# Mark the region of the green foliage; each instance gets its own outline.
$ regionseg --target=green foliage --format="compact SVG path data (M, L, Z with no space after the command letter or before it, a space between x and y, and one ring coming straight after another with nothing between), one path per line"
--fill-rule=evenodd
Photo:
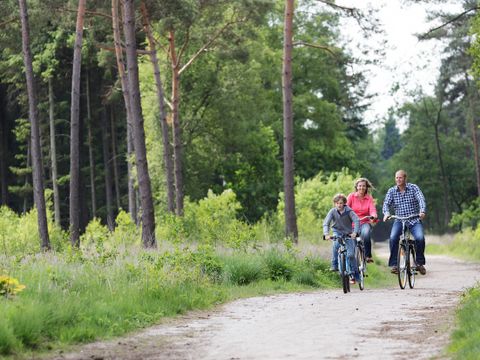
M294 262L292 258L287 254L281 253L277 250L271 250L266 253L265 258L266 269L268 278L275 281L282 279L290 281L294 272Z
M480 220L480 198L476 198L467 206L465 206L461 213L453 213L449 226L454 227L461 228L459 229L465 230L468 228L476 228Z
M347 196L353 189L354 177L346 167L341 171L332 173L327 177L321 172L311 179L299 182L295 189L296 197L295 197L297 213L297 219L299 230L303 237L312 241L318 241L318 237L322 230L323 220L328 212L333 206L332 200L334 195L338 193L343 193ZM278 212L279 220L283 222L283 211L284 203L282 198L279 204Z
M261 259L257 256L235 256L229 257L225 259L225 279L228 283L241 286L249 284L260 280L265 278L264 267Z
M480 352L480 332L478 324L480 323L480 289L477 285L477 287L469 289L464 295L460 308L457 312L457 326L453 333L448 350L453 359L477 359Z

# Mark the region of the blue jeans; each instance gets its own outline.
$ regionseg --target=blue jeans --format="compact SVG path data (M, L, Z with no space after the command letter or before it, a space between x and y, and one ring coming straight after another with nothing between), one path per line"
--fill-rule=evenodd
M371 234L371 226L369 223L365 223L360 226L360 236L363 240L365 249L365 257L372 257L372 253Z
M409 226L409 229L412 235L415 240L416 254L416 261L417 265L423 265L426 263L424 254L425 248L425 241L423 229L423 226L421 222L416 222L413 226ZM399 241L402 230L402 223L399 221L395 221L393 224L390 236L390 256L388 266L397 266L397 261Z
M347 256L346 260L347 264L347 274L354 274L357 278L358 270L356 265L355 252L355 240L348 237L345 239L345 243L347 252ZM339 269L339 255L338 251L340 247L339 241L334 241L332 247L332 268ZM335 236L339 236L336 233Z

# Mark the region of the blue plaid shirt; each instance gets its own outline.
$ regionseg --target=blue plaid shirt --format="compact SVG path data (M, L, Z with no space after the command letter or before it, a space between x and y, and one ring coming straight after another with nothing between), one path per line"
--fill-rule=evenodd
M405 217L421 213L426 213L426 204L424 196L419 187L415 184L407 183L403 193L399 190L397 186L394 186L389 189L386 195L383 205L383 215L390 215L390 208L393 208L396 216ZM419 217L408 220L409 225L411 226L420 221Z

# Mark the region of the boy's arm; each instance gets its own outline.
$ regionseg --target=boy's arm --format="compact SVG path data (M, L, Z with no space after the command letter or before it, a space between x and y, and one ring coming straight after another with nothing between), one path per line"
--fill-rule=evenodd
M359 233L360 224L359 219L359 218L353 210L349 212L350 218L352 220L353 224L353 230L352 237L356 237Z
M328 213L324 220L323 225L323 235L325 236L329 234L330 226L330 224L333 219L333 209L331 209Z

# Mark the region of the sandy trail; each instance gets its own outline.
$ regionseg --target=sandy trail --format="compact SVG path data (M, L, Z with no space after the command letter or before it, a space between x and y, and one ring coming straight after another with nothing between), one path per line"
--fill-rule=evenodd
M386 289L368 289L368 277L366 283L367 289L360 291L356 285L351 293L344 295L341 289L298 294L290 294L251 298L235 301L209 312L192 313L179 319L147 329L139 333L113 341L93 343L79 348L76 352L54 355L54 359L349 359L416 359L442 359L447 357L441 352L453 327L453 314L462 292L480 280L480 266L467 263L447 257L427 255L427 276L418 276L415 289L400 290L398 286ZM385 244L376 247L375 252L385 258L387 249Z

